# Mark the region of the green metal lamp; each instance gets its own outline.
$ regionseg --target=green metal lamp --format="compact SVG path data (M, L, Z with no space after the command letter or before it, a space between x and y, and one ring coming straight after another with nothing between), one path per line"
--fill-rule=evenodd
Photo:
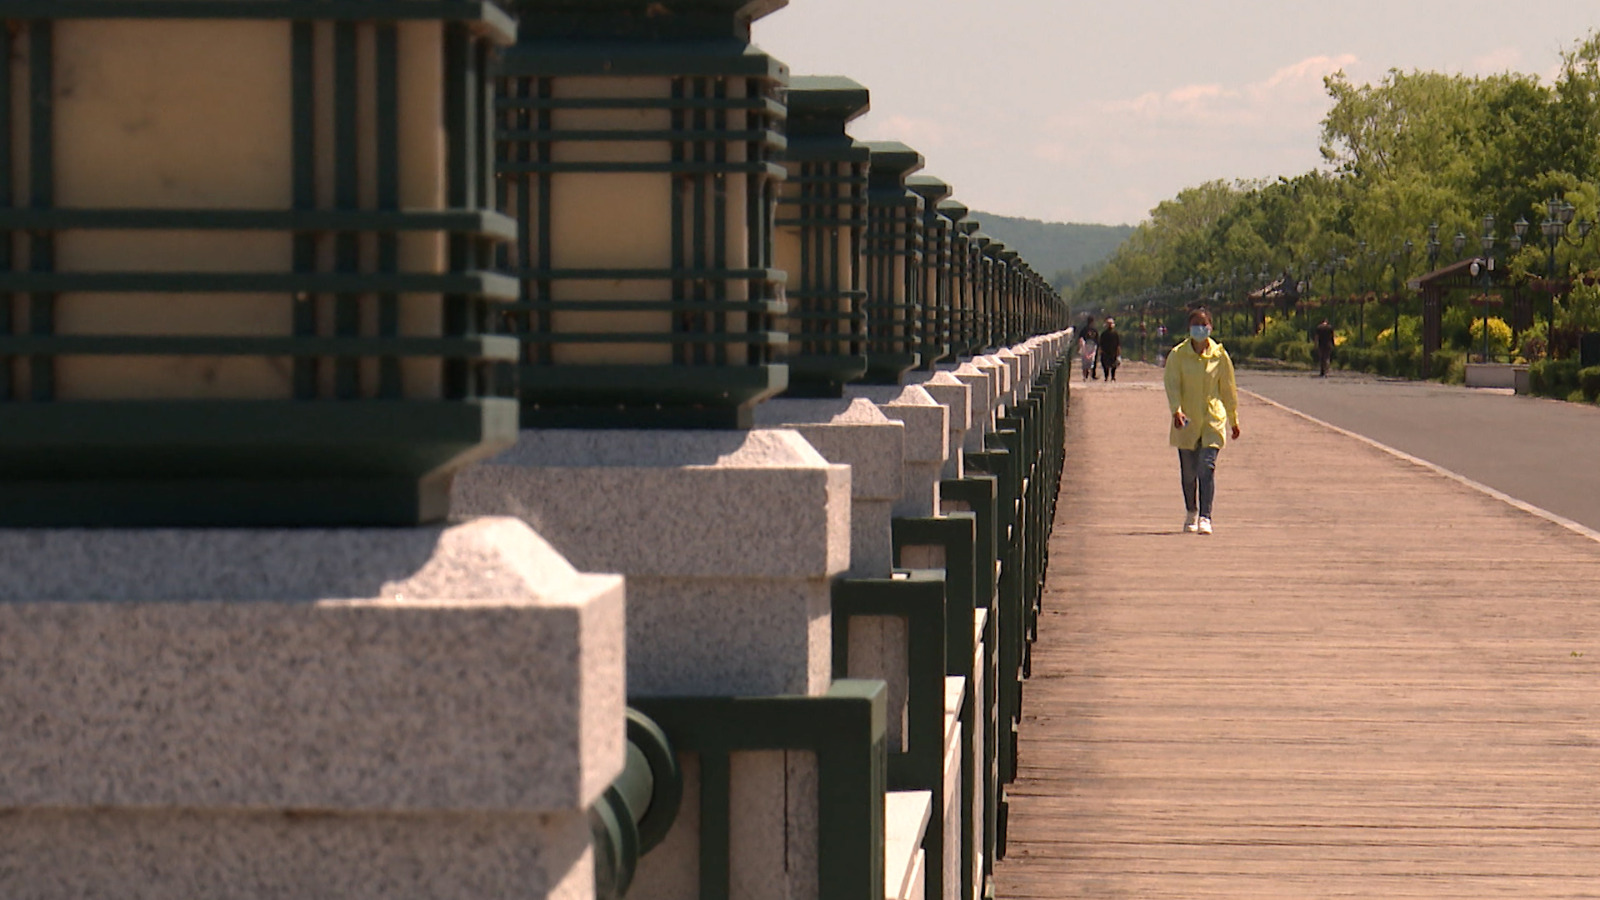
M994 261L986 250L995 240L977 228L978 222L969 219L967 223L975 229L969 234L973 257L972 266L974 293L974 302L972 355L981 354L990 348L989 334L991 310L991 282L994 272Z
M985 316L986 332L984 342L985 349L995 350L1009 343L1006 339L1006 321L1005 300L1009 287L1010 270L1005 255L1009 249L1005 243L997 240L991 240L983 249L987 270L986 283Z
M783 273L774 266L774 215L783 169L786 67L749 44L750 22L784 5L782 0L520 0L520 40L499 61L498 162L501 207L519 221L518 241L505 260L521 284L507 323L522 343L519 390L524 427L651 428L748 428L753 406L787 387L787 368L780 363Z
M962 305L964 310L962 332L963 356L970 356L982 350L981 323L984 283L984 272L982 247L988 238L982 235L979 221L969 218L964 218L957 223L958 229L965 238L966 253L962 272L964 284Z
M867 235L868 313L868 371L864 381L879 384L898 384L904 374L919 365L920 322L922 198L907 187L907 179L924 165L922 154L899 142L872 142L869 193L869 223Z
M1021 275L1021 255L1014 249L1008 247L998 254L1002 267L998 305L1000 321L999 342L1004 345L1011 345L1019 342L1021 338L1018 311L1018 298Z
M938 206L939 213L948 223L950 274L949 278L950 290L951 324L950 330L951 360L969 354L972 307L972 285L970 276L971 250L967 226L976 229L976 224L965 221L970 209L956 200L944 200Z
M924 369L931 369L950 355L951 311L950 222L939 212L939 203L951 195L951 186L932 176L915 175L907 180L907 187L920 196L923 202L922 233L923 238L921 304L922 335L919 348L920 366Z
M852 79L837 77L798 77L791 80L789 92L788 152L784 160L789 179L781 187L776 237L777 265L788 273L788 313L778 324L789 336L789 397L840 397L846 384L859 379L867 372L864 243L867 220L867 191L870 150L846 134L846 126L869 109L869 92Z
M208 526L401 525L442 519L454 470L511 442L517 429L515 400L495 396L494 365L514 359L515 343L488 335L497 302L515 297L515 284L489 271L495 245L514 234L513 223L490 211L487 57L514 36L511 19L493 2L264 4L193 0L182 3L0 3L23 57L0 96L5 162L0 174L0 526ZM20 178L11 160L29 160Z

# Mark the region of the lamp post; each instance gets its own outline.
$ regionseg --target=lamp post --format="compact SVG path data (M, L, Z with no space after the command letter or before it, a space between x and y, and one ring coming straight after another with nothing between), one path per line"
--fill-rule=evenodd
M1370 255L1368 251L1368 243L1362 239L1358 244L1358 269L1359 287L1357 295L1358 317L1358 346L1365 347L1364 324L1364 311L1367 300L1368 280L1370 273Z
M1491 284L1491 274L1494 268L1493 252L1496 241L1494 235L1494 215L1485 215L1483 219L1483 233L1480 239L1483 258L1474 262L1471 269L1473 276L1481 275L1483 291L1480 301L1483 312L1483 331L1481 361L1485 363L1490 362L1488 347L1489 326L1488 324L1490 300L1488 294Z
M1399 347L1400 301L1399 285L1400 286L1399 266L1392 266L1391 293L1391 299L1394 306L1394 321L1392 339L1393 352L1398 355ZM1409 273L1409 261L1415 245L1412 240L1408 239L1402 244L1403 250L1401 254L1407 271Z
M1339 255L1336 249L1330 249L1330 258L1326 266L1326 270L1329 278L1328 303L1331 306L1337 302L1335 299L1336 273L1348 263L1347 257Z
M1556 293L1555 270L1555 254L1575 216L1575 206L1553 196L1546 203L1547 216L1540 226L1546 245L1546 289L1549 295L1546 343L1546 358L1553 358L1555 297ZM1578 222L1579 243L1586 239L1593 225L1585 219Z

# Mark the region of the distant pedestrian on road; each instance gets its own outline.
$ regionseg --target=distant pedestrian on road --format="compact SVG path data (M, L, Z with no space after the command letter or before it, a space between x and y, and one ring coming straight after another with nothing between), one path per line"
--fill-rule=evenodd
M1220 343L1210 339L1212 321L1208 311L1202 308L1189 313L1189 338L1169 352L1164 373L1164 383L1171 413L1170 444L1178 449L1186 510L1185 533L1213 534L1211 519L1215 489L1214 473L1218 454L1229 438L1240 438L1236 379L1231 359Z
M1101 367L1107 381L1115 381L1115 374L1120 361L1121 335L1115 329L1115 320L1108 317L1105 321L1105 330L1101 333L1098 352Z
M1096 362L1100 336L1099 330L1094 327L1094 317L1086 317L1084 327L1079 333L1079 354L1082 367L1083 380L1088 380L1092 377L1097 379Z
M1326 318L1315 328L1315 341L1320 367L1320 377L1327 377L1335 344L1334 330Z

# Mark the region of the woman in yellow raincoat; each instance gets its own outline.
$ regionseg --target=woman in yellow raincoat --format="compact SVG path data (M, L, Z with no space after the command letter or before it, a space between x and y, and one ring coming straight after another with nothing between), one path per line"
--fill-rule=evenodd
M1229 438L1240 438L1236 379L1231 359L1220 343L1210 339L1212 321L1209 312L1202 308L1189 313L1189 338L1169 353L1165 365L1164 381L1171 418L1170 444L1178 449L1186 510L1185 533L1213 534L1211 518L1215 488L1214 472L1218 454Z

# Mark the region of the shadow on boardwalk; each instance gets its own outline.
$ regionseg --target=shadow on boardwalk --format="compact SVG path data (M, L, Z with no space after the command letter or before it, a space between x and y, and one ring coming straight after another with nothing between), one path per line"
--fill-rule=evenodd
M1074 382L1066 479L1021 737L1021 774L1012 791L1009 857L998 867L999 898L1357 898L1600 897L1600 544L1249 397L1242 399L1243 438L1220 456L1215 536L1183 535L1176 455L1166 444L1166 410L1158 370L1130 365L1118 385Z

